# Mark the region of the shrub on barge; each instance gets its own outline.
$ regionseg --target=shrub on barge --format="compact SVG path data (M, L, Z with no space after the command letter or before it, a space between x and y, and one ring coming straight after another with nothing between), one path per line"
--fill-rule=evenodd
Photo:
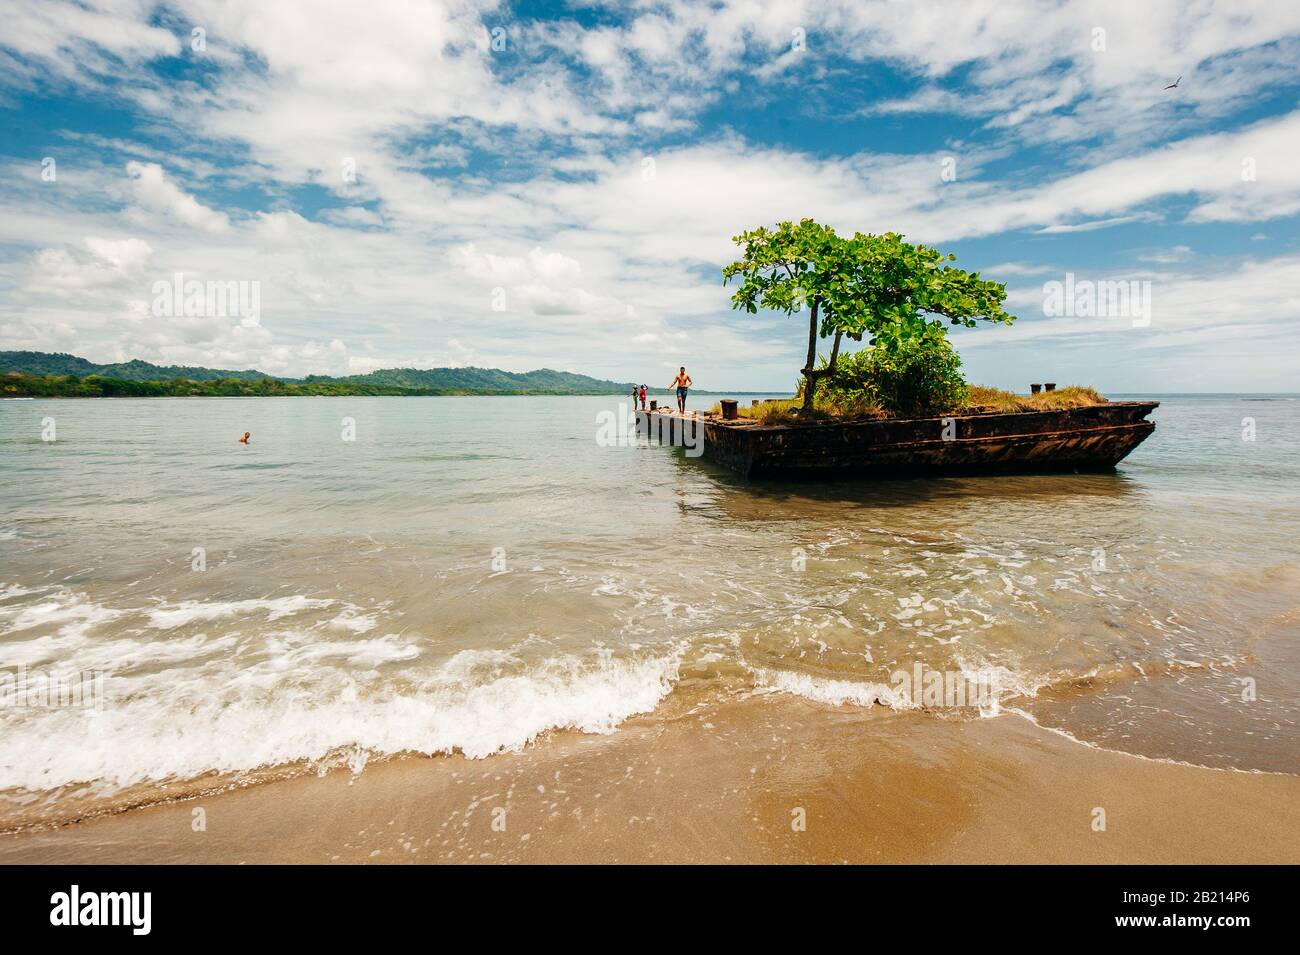
M927 326L922 334L880 340L873 346L843 358L826 386L829 403L847 413L860 413L876 407L896 416L913 417L943 414L961 409L967 404L968 387L960 371L961 359L944 334Z

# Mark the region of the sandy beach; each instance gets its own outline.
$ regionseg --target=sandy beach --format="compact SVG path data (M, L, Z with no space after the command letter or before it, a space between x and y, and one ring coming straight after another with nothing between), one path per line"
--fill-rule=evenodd
M522 751L485 759L406 757L370 765L357 776L346 769L272 782L0 838L0 863L590 863L1300 863L1300 779L1293 776L1201 768L1109 752L1078 743L1013 713L990 719L957 719L828 706L781 695L761 695L683 707L668 718L635 718L610 735L555 733ZM1104 810L1105 831L1093 831L1098 809Z

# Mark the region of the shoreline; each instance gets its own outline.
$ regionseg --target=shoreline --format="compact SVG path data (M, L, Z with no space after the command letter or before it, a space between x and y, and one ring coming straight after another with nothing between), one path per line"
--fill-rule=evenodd
M1300 776L1208 768L1102 750L1010 712L990 719L959 720L826 705L770 693L696 705L666 719L634 716L608 736L556 731L521 750L484 758L406 756L371 764L356 776L345 769L281 779L0 837L0 863L655 862L1175 863L1300 862ZM1095 831L1101 809L1106 830Z

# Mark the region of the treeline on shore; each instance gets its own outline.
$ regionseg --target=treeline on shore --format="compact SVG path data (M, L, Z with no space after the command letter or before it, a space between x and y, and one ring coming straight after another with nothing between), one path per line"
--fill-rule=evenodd
M526 372L508 372L500 369L471 367L447 367L427 369L403 368L379 369L365 374L340 376L310 375L301 378L264 373L254 369L226 370L197 366L157 365L139 359L100 365L70 354L27 351L0 351L0 383L6 373L39 377L86 379L92 378L151 383L179 381L199 383L221 382L227 389L226 379L253 383L260 389L271 387L260 383L265 379L313 388L300 391L224 391L219 394L406 395L599 395L628 393L632 383L599 379L576 373L544 368ZM208 394L191 390L179 392L149 390L142 394ZM314 386L341 384L357 388L319 389ZM141 394L117 391L112 394Z
M36 375L11 372L0 376L0 395L7 397L79 398L83 397L242 397L305 396L415 396L513 394L551 395L582 393L562 390L489 391L485 390L423 387L407 388L351 381L329 380L294 383L268 377L254 380L227 378L200 381L184 379L156 380L131 380L94 375Z

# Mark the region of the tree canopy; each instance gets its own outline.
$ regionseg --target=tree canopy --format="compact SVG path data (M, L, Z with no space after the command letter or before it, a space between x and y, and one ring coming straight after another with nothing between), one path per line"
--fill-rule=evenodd
M1004 311L1005 286L946 264L956 256L905 241L901 235L856 233L852 238L841 238L830 228L805 217L798 224L788 221L744 232L732 238L742 249L742 257L723 269L724 284L740 280L732 299L733 308L754 314L761 308L789 314L809 310L809 346L805 367L804 409L811 412L818 378L834 374L842 336L884 347L909 338L943 336L945 323L973 327L980 321L1010 324L1015 317ZM826 367L816 368L818 339L833 335L832 351Z

